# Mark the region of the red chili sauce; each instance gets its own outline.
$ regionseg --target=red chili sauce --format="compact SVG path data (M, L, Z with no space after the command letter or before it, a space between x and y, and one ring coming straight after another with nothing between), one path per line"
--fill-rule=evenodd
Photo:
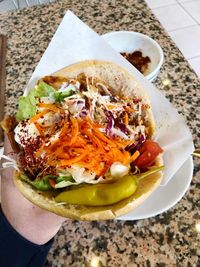
M121 52L120 54L124 57L135 67L143 74L147 71L148 67L148 65L151 61L149 57L148 56L144 57L141 51L135 51L132 53Z

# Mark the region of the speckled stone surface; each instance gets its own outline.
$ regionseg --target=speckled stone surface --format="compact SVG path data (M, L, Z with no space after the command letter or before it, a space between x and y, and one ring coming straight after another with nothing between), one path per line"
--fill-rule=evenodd
M185 118L192 132L196 146L200 146L200 82L195 74L188 65L187 62L142 0L119 1L105 0L101 1L93 0L64 0L51 4L8 13L0 15L0 33L8 34L7 78L6 101L6 113L13 113L16 108L17 98L21 93L60 22L66 10L70 9L81 19L100 34L115 30L132 30L147 34L159 42L164 51L165 61L160 74L155 83ZM89 266L120 266L124 267L145 266L170 266L191 267L200 266L200 237L195 228L196 223L200 222L199 208L200 194L199 186L200 174L200 161L195 159L195 166L194 175L190 189L182 199L170 210L153 218L137 221L80 222L68 220L56 236L54 244L47 258L46 267Z

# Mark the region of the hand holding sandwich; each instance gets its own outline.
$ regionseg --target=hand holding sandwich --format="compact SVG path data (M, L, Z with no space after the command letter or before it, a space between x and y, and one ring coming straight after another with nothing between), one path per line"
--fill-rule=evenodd
M19 191L31 202L44 209L67 218L82 220L101 220L112 219L129 212L142 203L160 183L162 178L162 148L153 139L155 128L151 107L148 99L139 83L123 69L109 62L93 61L84 61L67 67L50 76L43 77L37 83L27 94L19 98L18 111L15 117L8 117L1 122L1 126L9 135L13 149L17 151L17 160L8 160L7 164L11 164L17 170L7 175L13 176L14 182ZM47 226L44 221L49 216L27 203L28 207L28 214L25 208L18 213L19 218L25 214L25 221L32 220L29 212L33 210L40 219L38 227L40 231ZM12 220L12 204L6 209L11 210L10 215ZM24 206L17 202L18 209ZM8 195L13 198L9 188ZM54 224L49 223L54 229ZM38 221L33 228L37 227Z

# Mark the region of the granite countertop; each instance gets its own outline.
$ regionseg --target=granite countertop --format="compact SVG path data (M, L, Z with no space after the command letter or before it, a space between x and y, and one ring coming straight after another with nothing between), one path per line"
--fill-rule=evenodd
M94 0L75 0L71 1L63 0L55 3L7 13L0 15L0 33L8 34L7 77L6 102L6 113L13 113L16 108L17 99L21 94L34 69L58 26L66 10L70 9L94 30L100 34L115 30L132 30L147 34L159 42L164 51L165 61L160 74L155 83L157 87L161 90L185 118L192 132L196 146L200 145L200 134L199 130L200 124L200 101L199 97L200 89L200 83L196 75L191 69L185 59L146 5L142 0L107 0L98 1ZM54 245L50 251L45 266L63 267L70 266L123 266L171 266L190 267L200 266L199 250L200 238L195 226L200 223L199 206L199 197L200 161L195 159L194 176L189 190L186 194L174 207L160 215L153 218L136 221L121 221L81 222L68 220L60 230L55 239Z

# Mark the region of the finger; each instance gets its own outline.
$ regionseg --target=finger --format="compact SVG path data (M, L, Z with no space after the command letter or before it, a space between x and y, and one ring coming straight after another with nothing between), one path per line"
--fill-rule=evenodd
M18 153L20 152L20 148L18 144L17 144L15 140L15 136L14 131L10 131L4 135L8 136L7 137L6 143L6 147L7 147L13 152Z
M13 150L10 142L7 134L4 134L4 154L7 155L14 152L13 151Z

